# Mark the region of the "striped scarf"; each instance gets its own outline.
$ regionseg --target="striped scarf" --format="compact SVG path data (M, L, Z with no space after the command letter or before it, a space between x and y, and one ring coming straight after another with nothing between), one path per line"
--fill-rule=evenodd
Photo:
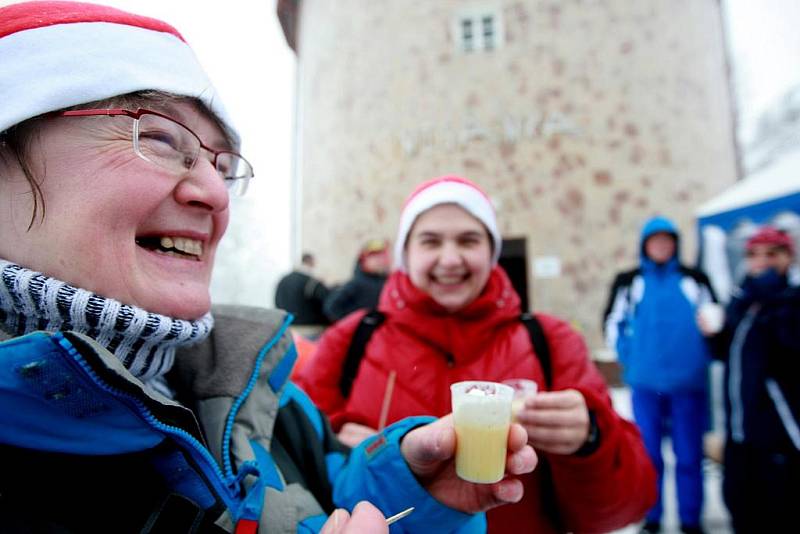
M116 356L129 371L147 385L163 394L172 395L162 376L172 367L176 348L199 342L207 337L213 326L213 317L208 313L194 321L177 319L149 312L69 285L64 282L0 259L0 328L10 334L18 336L39 330L54 331L74 331L89 336Z

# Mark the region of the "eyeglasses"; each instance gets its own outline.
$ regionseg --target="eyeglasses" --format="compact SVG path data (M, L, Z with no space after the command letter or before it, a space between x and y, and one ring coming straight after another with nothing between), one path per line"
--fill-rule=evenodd
M205 145L196 133L179 121L155 111L144 109L133 111L122 109L88 109L58 112L55 116L68 117L109 116L129 117L134 119L132 137L134 152L143 159L179 175L183 175L195 166L203 149L214 157L210 160L230 191L239 196L244 195L250 180L254 175L252 165L242 156L236 152L225 150L216 150Z

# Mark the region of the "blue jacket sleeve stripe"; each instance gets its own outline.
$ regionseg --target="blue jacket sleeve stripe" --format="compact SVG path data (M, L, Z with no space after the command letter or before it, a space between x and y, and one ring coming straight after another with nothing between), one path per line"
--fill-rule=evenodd
M338 473L342 470L346 463L347 457L340 452L328 452L325 458L327 471L329 480L334 481L338 475Z
M283 407L291 401L296 402L301 408L312 424L317 435L321 439L323 438L324 430L323 422L319 410L305 393L292 382L288 382L282 393L279 402L279 407Z
M291 343L289 348L284 356L271 372L269 377L268 382L272 390L277 393L280 389L288 380L297 358L297 351L294 343Z
M316 534L321 530L328 518L328 516L321 513L320 515L312 516L305 519L297 525L297 534Z

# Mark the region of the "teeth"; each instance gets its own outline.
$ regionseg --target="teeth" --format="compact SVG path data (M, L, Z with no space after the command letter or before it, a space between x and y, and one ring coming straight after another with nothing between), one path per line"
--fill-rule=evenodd
M437 276L437 281L442 284L447 285L460 283L463 279L463 276L451 277L447 277L439 276L438 278Z
M164 236L160 238L160 246L165 249L174 249L186 254L197 256L201 256L203 250L201 241L183 237L174 237Z

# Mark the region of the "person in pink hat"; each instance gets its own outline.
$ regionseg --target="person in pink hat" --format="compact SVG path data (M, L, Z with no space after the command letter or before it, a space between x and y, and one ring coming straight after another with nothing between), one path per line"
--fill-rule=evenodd
M297 355L288 330L292 317L279 311L233 306L211 307L209 285L215 254L230 217L230 193L243 192L254 171L239 151L239 136L198 61L180 33L164 22L99 5L74 2L25 2L0 8L0 531L5 533L150 532L189 533L388 532L386 518L413 506L414 511L392 529L410 533L432 525L447 532L480 532L485 522L483 510L522 498L523 486L512 477L490 486L467 483L451 476L456 437L451 419L417 418L400 421L352 452L335 438L324 416L288 378ZM529 473L537 463L522 426L514 426L509 436L507 474Z
M603 379L590 361L584 341L565 321L543 313L521 318L520 298L498 262L502 241L490 198L474 183L462 177L446 176L423 182L410 195L402 208L394 251L395 268L384 286L377 311L356 311L326 331L312 360L301 371L298 382L330 417L334 428L345 442L355 444L372 435L384 425L412 415L444 415L451 411L450 384L467 380L532 379L541 392L529 398L517 418L546 467L521 478L526 489L522 502L488 512L488 532L606 532L641 519L655 500L655 474L636 427L615 414Z
M724 384L726 415L726 436L723 473L723 494L736 533L785 532L796 530L797 520L795 506L800 500L800 394L800 286L793 270L796 266L795 244L788 234L767 224L749 238L745 246L746 276L733 293L726 309L724 329L717 333L699 317L700 327L709 335L719 358L726 362Z

